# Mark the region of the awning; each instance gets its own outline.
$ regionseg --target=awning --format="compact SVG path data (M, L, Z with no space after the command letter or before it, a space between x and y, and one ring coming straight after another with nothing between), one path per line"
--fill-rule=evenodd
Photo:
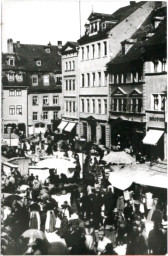
M143 143L145 144L152 145L156 145L161 136L163 135L164 131L158 130L154 130L152 129L148 131L144 139L143 138Z
M65 129L66 132L71 132L74 127L75 127L76 123L72 122L69 122Z
M57 128L61 130L65 129L63 128L69 123L66 121L61 121L61 122L58 126Z
M133 182L138 184L162 188L167 188L167 173L161 173L157 171L153 170L151 170L149 166L146 164L132 164L134 165L126 166L123 169L119 166L112 166L113 170L110 174L109 177L109 182L115 187L121 190L124 190L130 187Z

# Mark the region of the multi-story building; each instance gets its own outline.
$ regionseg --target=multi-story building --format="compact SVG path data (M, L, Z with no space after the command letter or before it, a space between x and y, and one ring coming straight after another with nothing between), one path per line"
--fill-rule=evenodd
M12 39L9 39L7 43L8 48L8 52L2 55L2 133L8 133L8 127L12 127L12 131L17 128L23 131L27 134L27 130L28 120L27 121L28 113L28 88L27 77L23 61L22 63L14 50L13 43Z
M84 26L86 27L85 35L78 40L80 47L79 51L80 77L79 99L80 109L80 124L79 135L87 137L87 141L96 140L97 143L101 143L109 147L111 143L109 139L111 134L109 120L109 79L106 70L106 64L117 55L121 48L120 42L132 36L140 25L145 21L155 7L155 2L138 2L140 3L130 2L131 5L121 8L111 15L99 13L91 13L88 19L88 23Z
M24 123L27 129L27 134L32 134L41 132L44 133L47 127L55 130L59 123L61 118L62 88L61 60L61 56L60 52L62 47L62 42L58 41L58 46L53 46L49 43L48 45L36 45L20 44L20 42L14 43L11 38L8 42L8 53L3 55L3 113L4 125L11 123Z
M78 66L79 66L78 61L78 43L76 42L72 42L70 41L65 44L62 49L62 90L63 96L62 113L63 111L62 118L62 123L59 125L60 129L64 129L65 133L66 132L72 137L76 134L78 134L78 122L79 118L78 99L78 87L79 89L78 80L78 71L79 73Z
M111 102L110 103L110 118L109 122L111 126L111 144L116 146L119 141L122 149L133 145L134 153L141 151L141 152L150 154L151 151L163 158L167 155L164 153L166 146L165 102L167 86L166 83L167 78L166 74L166 7L162 7L160 8L156 8L135 33L132 37L122 42L121 41L122 48L120 52L113 60L108 63L108 69L109 77ZM145 144L149 144L156 147L152 149ZM145 139L146 130L148 131Z

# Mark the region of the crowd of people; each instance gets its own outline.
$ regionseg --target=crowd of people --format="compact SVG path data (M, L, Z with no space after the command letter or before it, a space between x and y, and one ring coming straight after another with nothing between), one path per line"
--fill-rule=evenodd
M151 192L149 188L134 184L127 191L122 191L114 188L108 179L108 172L105 168L105 164L102 160L103 154L99 150L99 156L92 156L92 147L86 153L85 161L82 167L77 152L73 152L76 167L72 178L67 178L65 174L58 175L56 170L58 166L53 166L47 179L42 183L39 177L32 174L21 176L17 168L12 168L9 177L2 171L1 175L2 183L2 198L1 202L2 206L1 213L2 217L1 230L1 246L3 255L40 255L55 254L51 250L51 245L47 241L47 234L54 233L65 241L68 254L73 255L115 255L119 254L134 255L145 255L149 254L158 255L164 255L167 251L167 233L163 223L167 222L166 200ZM30 229L35 230L33 235L23 236L24 232ZM41 233L46 234L46 239L39 238ZM67 152L65 149L65 156L68 157Z

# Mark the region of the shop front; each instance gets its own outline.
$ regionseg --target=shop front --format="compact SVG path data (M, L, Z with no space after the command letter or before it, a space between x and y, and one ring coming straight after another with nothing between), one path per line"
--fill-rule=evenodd
M147 120L147 128L146 135L143 140L143 144L145 145L146 151L147 151L151 161L153 160L154 161L158 159L159 158L162 160L166 159L167 155L167 126L165 120L165 112L163 111L154 111L148 110L147 112L146 110Z
M126 120L120 119L122 118L118 118L116 119L112 119L110 120L111 130L111 146L119 146L121 150L132 147L133 149L134 154L136 154L139 152L143 153L144 146L142 142L145 132L145 123L135 122L130 122Z

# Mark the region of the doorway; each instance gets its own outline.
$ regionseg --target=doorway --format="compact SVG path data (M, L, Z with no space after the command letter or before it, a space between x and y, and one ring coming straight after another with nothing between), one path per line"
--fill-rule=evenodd
M89 126L91 126L91 141L95 141L96 137L96 126L97 125L93 124Z
M105 126L102 125L101 128L101 144L105 145L106 141L106 135Z

